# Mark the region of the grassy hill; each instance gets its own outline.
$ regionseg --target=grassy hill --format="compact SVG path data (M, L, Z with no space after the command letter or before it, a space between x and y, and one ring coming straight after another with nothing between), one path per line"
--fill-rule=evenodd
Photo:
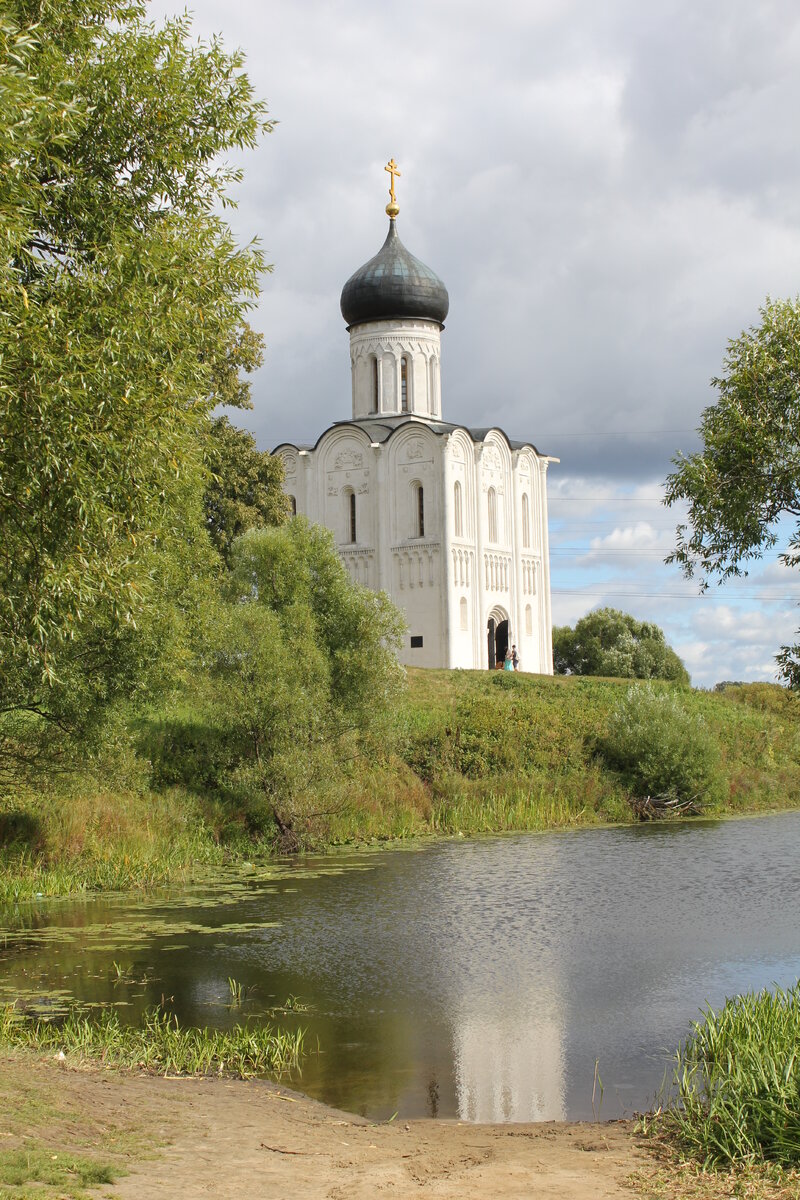
M639 760L659 753L672 771L696 760L698 798L706 815L731 814L800 806L800 695L775 686L755 683L712 693L612 679L554 678L498 673L410 669L406 696L386 720L381 738L345 765L343 785L332 803L330 791L309 794L299 832L308 846L430 835L552 828L634 820L631 799L648 787ZM253 831L232 799L179 786L154 787L158 774L144 752L116 751L42 788L8 787L0 797L0 898L152 884L270 850L270 830ZM626 738L628 718L613 715L645 694L650 707L637 743ZM615 723L625 745L611 754L609 737Z

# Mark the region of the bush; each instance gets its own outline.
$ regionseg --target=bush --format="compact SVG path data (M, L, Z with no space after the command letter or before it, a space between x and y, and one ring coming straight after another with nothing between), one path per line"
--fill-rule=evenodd
M720 788L718 744L700 714L689 713L675 693L655 690L650 684L630 687L612 711L606 733L597 744L607 763L625 775L634 793L640 796L672 796L683 800L716 798Z
M752 993L728 1000L720 1012L708 1009L677 1057L674 1080L678 1104L668 1110L663 1123L692 1151L713 1165L753 1161L773 1161L789 1167L800 1164L800 1061L797 1050L800 1039L800 984L785 991Z

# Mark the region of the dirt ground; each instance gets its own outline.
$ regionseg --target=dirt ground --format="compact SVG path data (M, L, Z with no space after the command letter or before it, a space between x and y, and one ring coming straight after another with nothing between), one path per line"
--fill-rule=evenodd
M452 1122L418 1121L375 1125L265 1082L151 1077L81 1067L19 1054L0 1055L0 1147L42 1147L50 1158L69 1152L98 1157L130 1172L113 1184L102 1184L93 1195L130 1200L241 1199L242 1194L261 1200L375 1200L376 1196L462 1199L509 1198L577 1200L633 1196L628 1177L652 1161L628 1123L477 1126Z

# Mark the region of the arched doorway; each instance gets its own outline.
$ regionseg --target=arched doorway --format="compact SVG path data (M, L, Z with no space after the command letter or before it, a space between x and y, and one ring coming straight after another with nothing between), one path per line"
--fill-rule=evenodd
M504 663L505 657L509 644L509 624L508 620L504 620L496 625L495 635L496 661L499 665Z
M487 640L488 664L490 671L498 666L502 666L510 640L509 620L503 610L499 609L492 610L487 623Z

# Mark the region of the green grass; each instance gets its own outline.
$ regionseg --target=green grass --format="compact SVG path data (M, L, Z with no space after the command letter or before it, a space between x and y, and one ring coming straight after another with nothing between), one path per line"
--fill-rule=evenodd
M800 983L785 991L751 993L728 1000L720 1011L706 1010L701 1021L694 1024L691 1036L677 1054L671 1102L657 1123L691 1154L711 1168L744 1163L774 1163L786 1168L800 1167Z
M626 680L530 676L502 673L409 669L407 692L388 717L385 732L308 789L305 801L310 816L297 821L295 832L304 849L426 836L559 828L633 821L630 800L650 778L637 769L635 746L615 761L605 752L613 716L636 683ZM254 832L237 797L215 792L202 770L194 784L153 786L163 774L129 749L50 781L40 788L7 786L0 794L0 905L42 896L74 894L83 891L147 888L189 879L207 869L268 855L272 847L269 830ZM653 682L651 690L686 715L686 729L701 728L714 754L713 784L701 798L705 814L737 814L800 806L800 695L766 684L739 686L714 694Z
M107 1009L96 1015L87 1015L74 1008L61 1023L20 1015L12 1005L0 1011L0 1045L44 1052L58 1052L119 1067L136 1068L156 1073L189 1075L226 1074L244 1078L267 1073L281 1073L299 1064L304 1052L305 1030L285 1030L273 1025L250 1026L241 1025L227 1031L181 1026L176 1016L159 1009L148 1010L139 1026L122 1025L115 1010Z
M55 1188L59 1197L68 1196L76 1200L86 1196L85 1188L114 1183L118 1176L126 1173L124 1169L87 1157L64 1152L53 1153L49 1148L27 1148L0 1150L0 1200L27 1200L52 1194L49 1188Z

